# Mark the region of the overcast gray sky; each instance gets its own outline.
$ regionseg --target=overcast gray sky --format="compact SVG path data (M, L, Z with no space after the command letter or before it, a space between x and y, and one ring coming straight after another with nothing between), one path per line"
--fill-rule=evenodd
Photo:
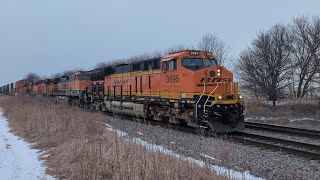
M76 68L90 69L98 62L128 57L146 52L152 52L156 50L164 50L180 44L191 45L197 43L205 33L215 33L230 44L234 58L241 51L246 48L259 30L266 29L278 22L287 23L299 15L320 16L320 0L241 0L243 1L229 0L222 1L212 0L163 0L159 1L145 0L34 0L0 0L0 85L21 79L29 72L35 72L41 75L49 76L54 73Z

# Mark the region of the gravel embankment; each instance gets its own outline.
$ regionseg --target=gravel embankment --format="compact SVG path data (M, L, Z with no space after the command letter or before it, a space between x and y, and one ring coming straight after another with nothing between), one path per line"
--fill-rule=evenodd
M178 153L198 159L202 160L206 160L210 159L209 162L216 165L222 166L236 170L243 171L249 170L251 174L268 179L320 179L320 161L312 161L291 155L283 154L279 152L275 152L265 149L239 144L220 138L208 138L166 128L152 126L126 120L121 120L118 118L114 118L110 117L107 123L111 124L113 127L126 132L132 137L136 137L146 141L164 146Z

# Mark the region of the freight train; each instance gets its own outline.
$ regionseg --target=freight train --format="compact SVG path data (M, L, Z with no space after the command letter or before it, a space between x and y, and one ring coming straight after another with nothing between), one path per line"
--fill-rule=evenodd
M171 53L163 57L145 60L138 62L127 63L109 66L88 71L81 71L58 78L31 82L27 80L21 80L11 84L1 87L0 92L13 95L22 95L26 94L52 96L55 97L66 97L70 105L76 105L82 108L86 108L138 117L138 118L149 119L175 124L181 124L198 128L208 128L217 133L222 133L240 131L244 128L244 115L245 109L243 97L238 93L238 83L233 81L233 73L217 63L216 57L209 52L192 50L178 51L180 52Z

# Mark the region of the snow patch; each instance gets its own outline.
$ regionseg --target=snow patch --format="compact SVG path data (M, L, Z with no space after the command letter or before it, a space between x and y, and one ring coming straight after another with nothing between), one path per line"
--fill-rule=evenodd
M45 167L42 161L38 160L38 150L31 149L28 143L24 141L19 137L10 132L8 125L7 119L3 117L2 109L0 107L0 169L1 179L22 179L20 180L29 179L55 179L50 176L45 174Z
M281 101L277 101L275 102L276 106L278 106L285 105L290 103L291 102L287 100L283 100ZM273 106L273 101L266 100L268 101L261 101L262 103L266 105Z
M160 152L166 155L168 155L176 158L182 160L187 161L191 163L197 164L198 166L203 167L207 165L204 161L198 160L194 158L190 157L186 157L178 154L171 150L159 145L149 143L140 139L141 138L133 138L132 140L128 139L127 140L139 145L146 147L149 150L156 152ZM244 180L242 179L251 180L264 180L261 178L256 177L252 175L251 175L249 171L241 172L214 165L210 165L208 166L217 172L217 174L229 176L231 179L235 179ZM114 132L120 136L124 137L121 135L126 134L126 138L128 134L124 132L119 130L114 130L114 128L107 126L107 130ZM206 156L212 158L214 157Z
M112 132L115 132L118 136L123 137L129 136L128 135L128 133L118 130L113 129L111 125L107 124L104 125L106 125L106 129Z
M269 121L279 119L279 118L270 117L258 116L252 116L251 117L247 117L246 116L245 121L255 120L264 121Z
M265 121L278 120L287 119L290 121L288 122L303 121L319 121L318 119L308 118L301 118L295 117L297 118L291 117L272 117L256 116L250 116L252 117L247 117L246 116L245 121L255 120L253 121Z
M111 128L113 127L109 124L105 124L106 127Z
M304 121L320 121L315 119L309 118L291 118L293 119L289 119L289 122Z
M196 164L201 167L203 167L207 165L204 161L198 160L194 158L190 157L185 157L178 154L173 151L166 148L162 146L154 144L151 144L138 138L133 138L133 140L132 141L137 144L141 145L152 151L156 152L160 152L174 157L178 159L190 162ZM218 174L222 175L226 175L232 179L236 179L257 180L261 180L263 179L251 175L249 171L245 171L244 173L237 171L214 165L209 165L209 167L216 171Z
M44 154L46 155L41 155L41 158L47 158L51 155L49 154Z
M201 154L199 155L209 159L217 161L221 161L213 157L209 156L205 154Z

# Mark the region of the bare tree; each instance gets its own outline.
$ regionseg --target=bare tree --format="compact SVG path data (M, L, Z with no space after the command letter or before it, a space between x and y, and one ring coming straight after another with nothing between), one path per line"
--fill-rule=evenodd
M273 101L273 105L276 106L276 101L281 95L282 90L288 85L287 80L290 74L292 66L290 66L291 56L291 45L292 41L285 26L280 24L274 26L268 31L259 33L257 38L252 42L252 47L249 48L241 53L239 60L236 65L239 72L239 76L243 84L248 87L256 93L264 94L269 100Z
M127 59L127 61L131 63L132 62L137 62L150 59L157 58L161 57L162 55L163 54L159 51L156 51L152 53L145 53L135 56L132 57Z
M83 69L79 68L78 69L68 70L65 71L61 73L63 77L64 76L67 76L75 73L81 71L85 71Z
M36 73L32 72L30 73L28 73L25 77L25 79L31 81L31 82L35 82L41 80L40 76Z
M165 50L163 54L166 55L167 54L176 52L188 49L185 45L181 44L178 44L180 45L172 46L173 47L166 49L168 50Z
M293 24L290 27L291 37L292 35L293 41L294 39L292 52L294 56L295 73L297 76L297 82L298 84L296 97L304 97L309 91L313 89L309 87L316 78L316 74L319 73L320 61L319 55L320 55L320 17L315 17L310 21L308 17L304 16L293 19Z
M52 78L59 78L63 76L63 74L61 73L56 73L50 76Z
M207 51L212 53L217 57L219 65L223 65L225 64L228 57L228 55L230 51L230 47L225 41L220 38L215 34L207 34L203 36L198 45L198 48L204 51Z
M95 69L102 68L106 67L110 65L110 63L104 62L100 62L95 65Z
M156 58L158 58L162 56L162 52L160 51L156 51L152 53L145 53L138 55L134 56L124 59L120 59L114 60L107 62L100 62L96 64L95 68L101 68L109 66L121 64L128 63L139 62L145 60Z
M79 68L77 69L72 70L68 70L58 73L56 73L50 76L50 78L60 78L64 76L67 76L80 71L85 71L83 69Z

